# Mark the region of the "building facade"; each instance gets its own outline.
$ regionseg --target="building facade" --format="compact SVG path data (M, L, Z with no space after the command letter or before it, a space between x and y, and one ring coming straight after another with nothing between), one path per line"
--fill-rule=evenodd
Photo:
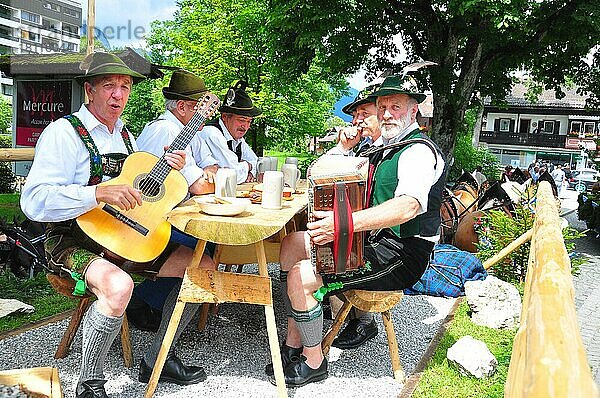
M553 91L543 91L536 102L531 102L525 98L526 87L520 83L513 86L511 94L506 97L507 108L491 105L490 100L485 101L481 131L479 135L480 145L485 145L497 156L503 165L510 165L514 167L527 168L532 162L542 160L558 164L568 163L573 167L579 168L586 167L588 152L596 150L595 140L598 136L600 128L600 109L592 110L586 109L586 97L577 93L575 89L564 89L566 96L557 100Z
M80 0L0 0L0 54L44 54L62 52L78 52L80 45L80 28L82 24L82 9ZM1 93L9 99L13 93L12 79L0 76Z

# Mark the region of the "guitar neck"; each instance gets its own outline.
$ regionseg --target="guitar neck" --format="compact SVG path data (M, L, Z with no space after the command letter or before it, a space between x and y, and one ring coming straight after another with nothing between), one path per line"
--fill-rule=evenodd
M183 150L185 149L206 119L201 113L196 113L172 143L169 148L165 153L170 153L177 150ZM164 153L163 155L153 168L149 175L154 180L162 182L171 170L171 166L168 165L165 159Z

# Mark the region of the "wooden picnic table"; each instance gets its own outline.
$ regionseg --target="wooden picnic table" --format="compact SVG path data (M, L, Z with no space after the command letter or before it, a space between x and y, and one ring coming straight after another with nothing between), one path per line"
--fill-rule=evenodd
M242 213L236 216L215 216L202 213L199 206L193 198L183 203L168 214L167 219L173 226L199 239L195 249L193 258L185 273L177 302L166 333L145 394L146 398L152 397L186 302L207 303L237 302L264 305L269 343L279 397L287 397L272 301L272 287L267 268L267 256L265 250L265 241L276 234L283 235L287 224L298 214L305 211L307 205L306 182L298 186L302 193L293 194L293 200L283 201L281 210L264 209L258 204L252 204ZM260 275L236 273L199 269L198 265L204 252L206 242L213 242L219 245L223 245L234 251L248 245L254 245ZM252 184L240 184L237 191L246 191L251 190Z

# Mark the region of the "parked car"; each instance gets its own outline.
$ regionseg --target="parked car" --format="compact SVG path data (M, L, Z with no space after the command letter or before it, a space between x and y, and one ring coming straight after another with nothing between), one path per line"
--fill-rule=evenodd
M580 192L584 192L591 189L592 185L596 183L600 178L600 173L594 169L585 168L583 169L579 169L572 171L572 176L569 180L569 188L576 190Z

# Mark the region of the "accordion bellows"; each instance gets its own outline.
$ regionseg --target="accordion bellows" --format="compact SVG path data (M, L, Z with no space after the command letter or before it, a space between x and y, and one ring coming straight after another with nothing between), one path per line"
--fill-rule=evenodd
M336 155L325 155L313 162L308 171L308 211L309 221L314 221L313 211L330 211L334 209L335 189L345 189L343 195L347 198L346 202L349 206L348 212L364 209L367 176L369 163L367 158ZM341 260L337 252L337 240L324 245L311 244L311 261L319 274L337 274L354 271L364 266L363 254L364 232L354 232L350 243L351 249L345 261ZM346 242L340 246L346 248Z

